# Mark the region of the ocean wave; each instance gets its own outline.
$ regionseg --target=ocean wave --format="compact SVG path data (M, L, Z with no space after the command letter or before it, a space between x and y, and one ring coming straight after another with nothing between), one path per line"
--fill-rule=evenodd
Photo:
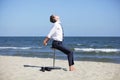
M80 52L120 52L120 49L116 49L104 48L74 48L75 51Z
M30 49L35 48L35 47L0 47L0 50L5 49L19 49L26 50ZM40 47L36 47L37 48L42 48Z
M77 46L86 46L88 45L82 44L77 44Z

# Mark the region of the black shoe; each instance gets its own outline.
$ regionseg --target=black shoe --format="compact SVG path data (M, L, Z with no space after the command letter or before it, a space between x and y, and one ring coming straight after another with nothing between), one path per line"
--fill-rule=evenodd
M41 67L40 71L45 72L45 67Z
M47 71L51 71L51 68L47 67L45 67L46 72Z

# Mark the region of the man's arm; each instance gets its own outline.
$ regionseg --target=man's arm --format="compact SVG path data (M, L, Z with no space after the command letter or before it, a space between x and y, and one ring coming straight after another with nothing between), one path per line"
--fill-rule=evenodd
M57 28L56 25L54 25L47 36L44 40L43 42L44 46L46 46L48 42L51 38L51 37L55 32Z
M43 42L43 45L46 46L47 44L50 39L51 38L46 37Z

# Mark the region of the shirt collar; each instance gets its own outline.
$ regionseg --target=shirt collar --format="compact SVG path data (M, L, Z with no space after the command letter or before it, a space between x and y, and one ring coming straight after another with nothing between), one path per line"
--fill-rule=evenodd
M59 20L54 23L58 23L58 24L62 22Z

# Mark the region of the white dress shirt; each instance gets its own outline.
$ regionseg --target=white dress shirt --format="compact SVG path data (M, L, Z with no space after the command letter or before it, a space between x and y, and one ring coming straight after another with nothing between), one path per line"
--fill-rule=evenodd
M48 38L52 38L54 40L59 41L63 41L63 32L61 24L60 26L60 21L56 21L58 22L53 23L53 27L52 28L47 36Z

